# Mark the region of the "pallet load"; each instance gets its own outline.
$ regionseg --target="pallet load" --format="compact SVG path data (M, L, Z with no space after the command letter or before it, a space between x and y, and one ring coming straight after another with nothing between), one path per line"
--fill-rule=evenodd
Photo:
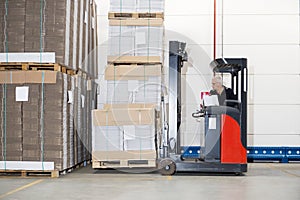
M97 61L96 57L97 53L97 22L96 5L94 1L86 0L77 1L65 0L41 0L37 1L29 0L17 0L13 1L0 1L0 62L17 62L58 63L75 69L80 69L85 72L91 77L96 77L98 73Z
M87 117L95 105L91 105L91 101L84 101L83 98L89 99L95 102L96 94L95 84L91 82L89 88L86 87L89 81L77 75L72 76L61 72L53 71L33 71L16 70L12 71L0 71L0 100L1 113L0 118L1 122L0 167L1 170L22 170L63 171L71 168L83 162L91 159L89 153L91 149L91 128L90 117ZM80 99L75 95L80 90ZM80 118L80 121L73 120Z
M109 23L109 35L107 64L103 78L105 81L102 88L102 94L99 99L101 108L92 112L93 122L92 151L93 168L105 168L109 167L118 168L147 167L156 167L157 151L157 134L160 130L160 108L162 92L162 75L164 55L164 13L163 15L164 4L164 0L146 1L142 0L124 1L111 0L110 12L108 13Z
M94 79L97 78L97 48L96 5L94 0L82 0L78 1L64 0L51 0L31 1L18 0L14 1L0 1L0 31L0 40L0 130L0 173L19 172L23 173L44 172L49 172L54 176L62 172L67 172L78 166L91 160L91 141L92 129L91 110L96 108L97 86Z
M146 108L144 104L119 104L115 105L108 105L102 110L93 110L93 133L92 137L93 149L93 168L130 167L156 167L156 145L155 140L158 127L157 118L157 113L154 105L148 104Z

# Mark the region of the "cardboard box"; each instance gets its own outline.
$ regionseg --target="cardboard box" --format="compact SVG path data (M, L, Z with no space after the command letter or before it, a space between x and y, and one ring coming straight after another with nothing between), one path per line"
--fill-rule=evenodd
M146 12L150 13L157 12L164 12L164 4L165 0L128 0L124 1L116 0L111 0L110 3L110 12Z
M88 120L90 109L95 108L91 104L90 99L95 99L97 86L92 81L90 87L91 91L87 92L87 80L82 77L80 79L80 89L77 96L74 95L73 102L68 103L69 97L67 93L71 89L75 95L75 79L65 74L59 72L55 72L55 77L52 75L50 83L45 83L43 87L41 83L26 83L36 79L25 78L23 77L30 77L30 71L28 76L23 73L18 73L23 79L22 83L11 83L6 85L6 92L10 99L7 99L7 109L10 108L14 110L7 112L7 134L10 138L7 142L9 148L6 152L13 152L9 159L28 161L39 161L43 158L41 157L42 147L42 137L43 139L44 161L51 161L55 163L55 169L62 170L73 166L78 163L91 158L88 145L91 145L91 136L87 133L92 131L92 125L91 118ZM17 86L29 86L29 97L28 101L20 102L15 102L15 90ZM86 96L84 109L81 106L81 93ZM75 111L81 110L77 121L73 120ZM6 74L13 76L9 79L13 82L15 73L9 73ZM0 98L2 99L3 87L1 86ZM42 102L42 88L44 88L44 98ZM2 121L3 114L0 112L0 120ZM0 132L2 132L4 127L0 125ZM14 139L17 137L22 138L21 141ZM17 148L19 150L19 154L14 153ZM19 141L14 144L9 141ZM23 123L16 123L16 119ZM0 107L4 106L1 100ZM45 72L45 78L49 73ZM80 128L80 132L77 132L77 128ZM90 123L86 122L90 119ZM0 140L4 138L0 136ZM77 102L75 109L75 102ZM43 106L43 113L41 110Z
M93 129L93 135L92 139L93 143L93 150L96 151L122 151L123 149L123 130L116 126L109 126L105 127L103 126L94 126Z
M158 56L162 57L164 49L164 27L150 27L146 26L109 26L109 50L108 54L111 56Z
M142 125L153 124L155 119L155 110L151 108L141 108L139 109L123 109L101 110L94 110L92 111L93 121L93 125L96 126L112 126L133 125Z
M86 55L89 55L96 47L97 36L97 30L94 26L94 29L90 28L92 24L91 20L93 16L93 20L95 25L97 20L96 6L94 1L84 0L82 4L76 1L56 0L47 1L45 4L41 14L41 1L31 1L17 0L13 2L8 2L8 12L6 17L4 14L0 15L0 21L2 22L0 25L1 30L4 30L4 25L7 23L6 32L0 32L0 38L4 38L8 35L7 48L9 52L33 52L38 53L42 50L44 52L55 52L55 62L64 64L70 66L74 69L81 67L81 63L86 59ZM97 61L94 58L95 62L88 62L85 71L91 75L96 74ZM5 2L1 2L1 13L5 13ZM6 52L6 47L3 45L0 46L0 52ZM43 27L40 26L40 17L42 13L43 19ZM85 28L84 18L87 18L88 28ZM19 62L24 62L28 59L26 58ZM87 47L87 52L82 51ZM81 31L84 34L77 34ZM83 3L84 7L80 8ZM85 35L88 38L86 41ZM85 10L87 14L85 17ZM42 35L40 29L42 28ZM80 12L82 9L83 13Z
M154 65L118 65L116 66L112 65L108 65L105 70L105 80L143 80L148 79L149 76L161 76L162 66L158 64Z
M40 71L0 71L0 84L6 83L7 84L15 84L34 83L46 83L44 84L51 83L56 83L56 76L57 72L55 71L48 71L44 72ZM44 78L44 82L42 78L42 76Z
M138 103L146 103L155 104L159 105L161 101L161 76L150 76L145 80L119 80L113 81L115 80L110 80L106 82L106 88L105 95L100 97L100 101L109 104L115 104Z

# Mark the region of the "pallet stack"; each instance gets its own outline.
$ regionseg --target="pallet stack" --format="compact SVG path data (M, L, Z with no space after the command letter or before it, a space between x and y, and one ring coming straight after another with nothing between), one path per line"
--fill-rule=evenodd
M0 6L0 117L0 171L18 170L67 171L91 159L91 141L92 129L91 110L96 108L97 102L97 85L94 80L97 76L97 64L96 60L97 48L96 5L94 0L82 0L78 1L64 0L43 0L39 1L27 0L17 0L13 1L1 1Z
M74 69L79 69L85 72L91 77L96 77L98 73L97 60L97 22L96 5L94 0L82 0L78 1L66 0L18 0L10 1L0 1L0 53L8 53L51 52L55 53L52 63L59 63ZM15 57L10 57L8 62L17 62ZM35 62L45 62L42 56ZM4 58L0 62L7 62L4 54Z
M92 81L85 78L79 75L69 75L65 73L56 71L40 71L9 70L0 72L0 106L1 110L0 119L1 123L0 166L0 170L50 170L63 171L71 168L83 162L91 159L90 155L91 147L91 117L88 117L92 110L96 105L92 103L96 101L96 84ZM80 96L76 94L80 91Z
M122 167L155 167L157 156L157 133L160 129L159 124L159 116L161 97L162 70L164 57L163 50L164 46L164 0L147 1L141 0L127 1L111 0L111 8L108 14L109 20L109 42L107 64L104 76L105 85L100 89L106 91L104 95L99 98L103 109L93 111L93 150L92 154L93 158L93 168Z

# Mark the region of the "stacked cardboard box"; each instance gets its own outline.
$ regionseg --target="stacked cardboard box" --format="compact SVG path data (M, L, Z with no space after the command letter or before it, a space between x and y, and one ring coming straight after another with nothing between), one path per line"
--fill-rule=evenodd
M16 85L0 85L0 111L1 109L0 117L1 125L0 129L1 133L0 137L0 160L5 160L3 159L14 161L18 161L22 160L22 154L23 150L22 145L22 103L15 101L15 93ZM5 126L4 124L5 121Z
M114 167L140 167L141 165L130 165L129 163L133 161L147 161L143 167L155 167L156 163L157 153L156 136L159 129L157 121L159 117L156 113L160 110L161 94L162 70L164 42L163 11L163 0L151 1L134 0L132 1L118 1L112 0L109 16L109 33L108 64L106 68L104 77L105 81L105 87L101 88L106 94L100 97L103 108L100 110L93 110L93 152L93 168ZM109 165L115 161L119 161L118 165ZM156 8L153 11L152 7L154 4Z
M110 22L109 31L108 64L106 68L104 79L106 80L103 90L107 92L99 98L102 104L131 103L151 103L160 105L162 76L162 68L164 57L164 37L163 14L156 11L163 12L164 8L164 0L150 1L135 0L131 1L118 1L112 0L109 16Z
M26 15L25 10L26 12L26 5L25 7L26 1L24 0L17 0L12 3L13 5L8 6L5 1L1 1L0 4L0 18L1 22L0 29L0 40L0 52L5 52L6 48L10 50L8 51L15 52L22 52L25 50L24 47L25 39L24 34L25 24L25 20L24 20Z
M27 0L17 0L13 2L9 1L0 1L0 53L13 52L55 52L55 63L60 63L75 69L80 68L92 77L97 77L97 30L96 23L97 15L95 2L90 0L75 1L67 0L45 0L41 1Z
M151 13L156 12L164 12L164 4L165 0L111 0L110 3L110 11L113 12L147 12Z
M109 37L110 35L109 42L110 42L109 49L109 55L114 56L159 56L161 59L163 55L163 42L164 30L163 26L152 27L146 26L109 26Z
M1 150L2 154L1 161L21 161L15 164L21 167L26 161L45 162L54 162L54 170L65 170L77 164L90 159L90 153L88 149L92 128L87 126L88 122L92 118L87 116L96 105L89 102L84 102L90 106L83 108L83 100L74 95L80 88L80 97L85 95L90 96L87 98L95 102L96 92L96 85L91 80L92 90L88 93L86 87L88 80L77 75L71 76L60 72L48 71L44 72L38 71L5 71L0 73L1 83ZM82 110L84 114L78 122L74 118L79 119L75 110ZM28 98L21 101L16 101L18 95L28 95ZM10 157L10 155L15 155L18 151L18 157ZM78 131L78 127L85 127L85 129ZM77 83L80 78L81 83ZM17 92L19 87L21 91ZM2 155L6 152L6 156Z
M93 127L92 144L93 168L120 167L155 167L157 154L156 151L156 135L158 127L157 126L157 113L154 104L150 105L142 104L118 104L114 105L108 105L102 110L93 110ZM117 165L110 165L114 161L118 161ZM129 162L136 162L139 164L131 165Z

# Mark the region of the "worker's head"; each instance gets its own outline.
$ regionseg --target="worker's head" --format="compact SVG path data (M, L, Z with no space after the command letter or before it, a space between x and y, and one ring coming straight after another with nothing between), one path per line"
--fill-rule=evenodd
M213 90L218 90L222 88L223 86L223 81L221 76L214 76L212 79L212 86Z

